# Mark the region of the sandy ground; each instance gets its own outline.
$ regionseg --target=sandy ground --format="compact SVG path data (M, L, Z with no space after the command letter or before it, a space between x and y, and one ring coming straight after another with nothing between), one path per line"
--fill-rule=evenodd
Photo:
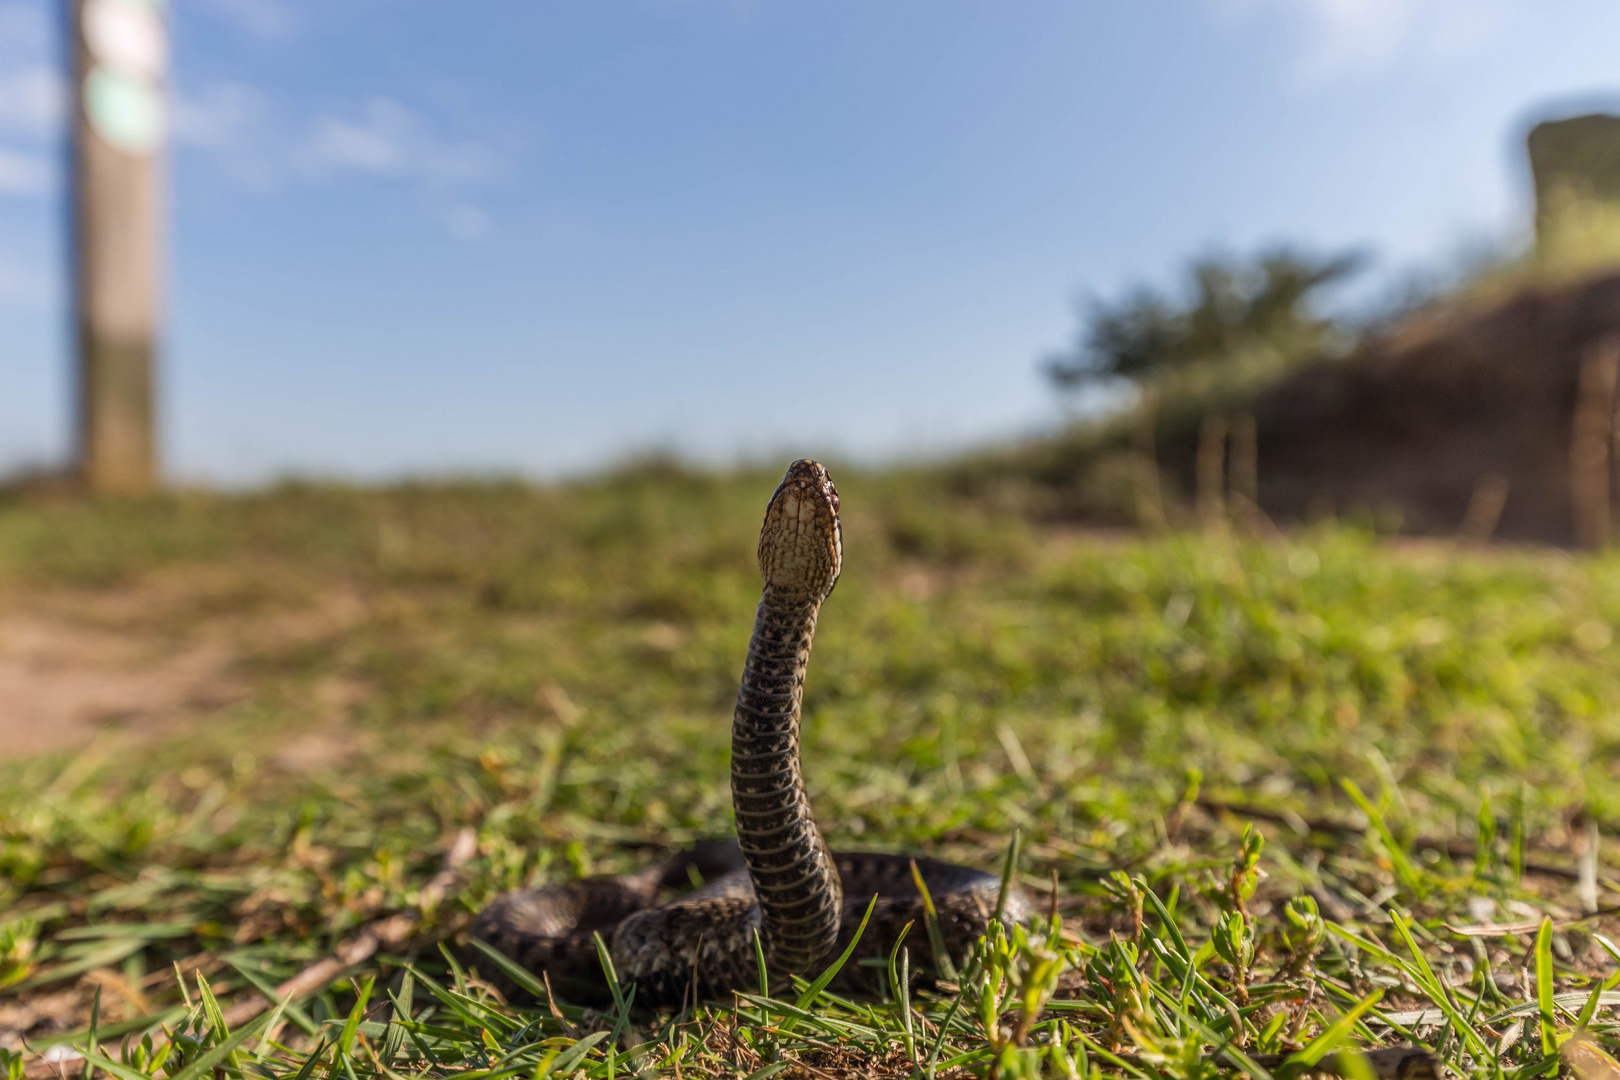
M244 658L332 639L354 624L364 607L354 595L293 596L233 595L241 584L193 575L92 592L19 592L0 595L0 756L11 758L84 746L109 728L138 739L182 730L243 700L250 688L241 667Z

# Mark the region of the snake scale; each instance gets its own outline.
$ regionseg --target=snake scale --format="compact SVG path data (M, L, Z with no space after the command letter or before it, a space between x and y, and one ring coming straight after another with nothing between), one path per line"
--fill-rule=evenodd
M907 923L923 926L923 900L912 875L914 864L935 904L946 950L960 963L993 916L1001 887L1000 876L939 861L891 854L829 851L814 819L802 775L799 732L803 688L818 612L837 581L843 557L838 495L826 468L813 460L792 462L767 506L757 551L763 586L733 719L731 781L737 840L704 843L634 874L583 879L500 896L480 913L471 932L537 975L543 974L559 995L582 1004L602 1003L609 994L594 939L601 934L621 983L635 985L638 1006L676 1006L688 995L715 997L760 986L755 935L773 988L795 975L811 979L848 946L870 904L876 901L855 958L840 971L839 986L859 993L878 988L877 969L856 963L861 956L886 958ZM1034 911L1034 897L1015 884L1006 897L1003 918L1019 922ZM694 872L706 883L682 895ZM924 934L912 953L928 951Z

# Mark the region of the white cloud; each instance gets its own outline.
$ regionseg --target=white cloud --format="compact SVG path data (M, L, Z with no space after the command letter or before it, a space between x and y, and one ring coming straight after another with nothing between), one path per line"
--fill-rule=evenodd
M17 195L38 195L50 190L53 184L55 171L43 157L31 154L17 152L0 147L0 194Z
M46 136L60 125L65 115L66 89L58 55L56 27L47 13L56 5L40 0L26 2L0 2L0 131L31 136Z
M235 26L239 30L255 38L271 41L282 40L290 36L295 26L295 20L292 8L279 0L200 0L201 7Z
M55 5L46 0L23 2L0 0L0 133L6 140L0 147L0 196L35 198L53 191L57 183L56 142L66 117L66 85L57 62L55 24L48 14ZM0 259L0 299L35 299L41 292L34 275Z
M252 85L228 80L215 80L199 85L180 82L172 93L173 135L177 152L224 177L236 188L265 195L285 188L292 178L293 139L267 95Z
M438 184L482 183L494 179L502 169L500 159L487 145L474 141L452 141L440 136L422 116L389 97L374 97L353 114L341 116L327 115L316 119L300 152L304 166L317 174L348 170L418 178Z
M327 166L383 173L398 173L404 170L407 153L397 130L388 130L395 125L351 121L333 117L323 117L316 124L305 146L305 159L316 170Z
M30 265L0 249L0 303L31 307L51 306L56 302L61 283L39 267Z
M213 81L196 92L176 92L173 102L173 127L175 140L185 145L219 148L238 146L257 129L262 129L270 113L266 96L252 86L232 81Z
M1262 13L1274 14L1295 24L1305 39L1292 73L1307 83L1327 82L1382 68L1404 57L1440 58L1470 53L1499 37L1507 27L1507 0L1217 0L1225 12L1241 17Z
M58 129L65 118L67 97L65 81L57 70L41 65L36 65L0 72L0 130L31 135L46 135Z
M464 203L458 203L449 207L444 214L444 221L449 232L457 239L470 243L478 242L487 236L491 223L490 216L480 208Z
M425 214L441 223L452 236L471 243L489 233L488 213L466 201L466 189L497 183L508 170L507 147L499 142L446 134L447 125L388 96L376 96L358 106L328 111L305 121L293 120L264 92L248 84L218 80L199 86L182 86L175 96L175 136L177 145L245 189L267 194L297 184L384 183L416 188Z
M492 221L485 211L451 195L467 186L486 184L498 178L503 170L503 159L492 147L478 141L445 139L422 115L387 97L375 97L350 114L321 116L312 124L299 156L309 175L323 178L346 172L413 180L420 185L428 213L442 222L452 236L464 242L476 242L487 236Z

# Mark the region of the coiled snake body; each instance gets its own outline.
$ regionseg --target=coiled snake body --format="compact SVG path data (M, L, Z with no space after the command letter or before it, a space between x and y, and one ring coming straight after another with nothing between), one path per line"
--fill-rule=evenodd
M999 876L926 858L829 851L812 815L801 772L798 738L802 692L818 611L838 579L842 553L838 495L823 465L804 459L792 464L768 504L757 551L764 585L733 717L731 781L738 842L705 843L635 874L587 879L501 896L480 913L472 932L551 984L562 996L588 1005L606 999L606 985L594 939L602 935L621 983L635 984L638 1005L676 1005L687 995L712 996L758 988L756 933L772 985L794 974L810 979L848 944L874 896L876 903L858 955L886 957L907 922L923 928L923 902L912 875L914 863L935 904L946 950L959 963L994 915L1001 883ZM851 990L871 990L879 979L854 959L840 971L840 983ZM1032 897L1015 885L1004 900L1003 918L1020 922L1032 909ZM694 869L707 884L672 900L662 899L688 882ZM913 955L927 952L927 934L911 938Z

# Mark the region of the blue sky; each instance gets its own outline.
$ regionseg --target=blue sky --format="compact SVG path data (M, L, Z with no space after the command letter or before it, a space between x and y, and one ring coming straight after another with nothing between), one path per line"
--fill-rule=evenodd
M235 484L290 472L369 476L493 469L555 476L661 447L720 462L753 455L903 458L1038 428L1059 414L1036 364L1074 334L1074 298L1171 278L1190 253L1288 240L1318 249L1367 248L1383 275L1442 262L1465 243L1522 233L1529 193L1518 146L1536 116L1620 101L1620 7L1611 0L514 0L451 4L421 0L172 0L175 135L169 161L172 238L162 392L165 457L177 477ZM63 460L69 441L56 0L0 0L0 469Z

